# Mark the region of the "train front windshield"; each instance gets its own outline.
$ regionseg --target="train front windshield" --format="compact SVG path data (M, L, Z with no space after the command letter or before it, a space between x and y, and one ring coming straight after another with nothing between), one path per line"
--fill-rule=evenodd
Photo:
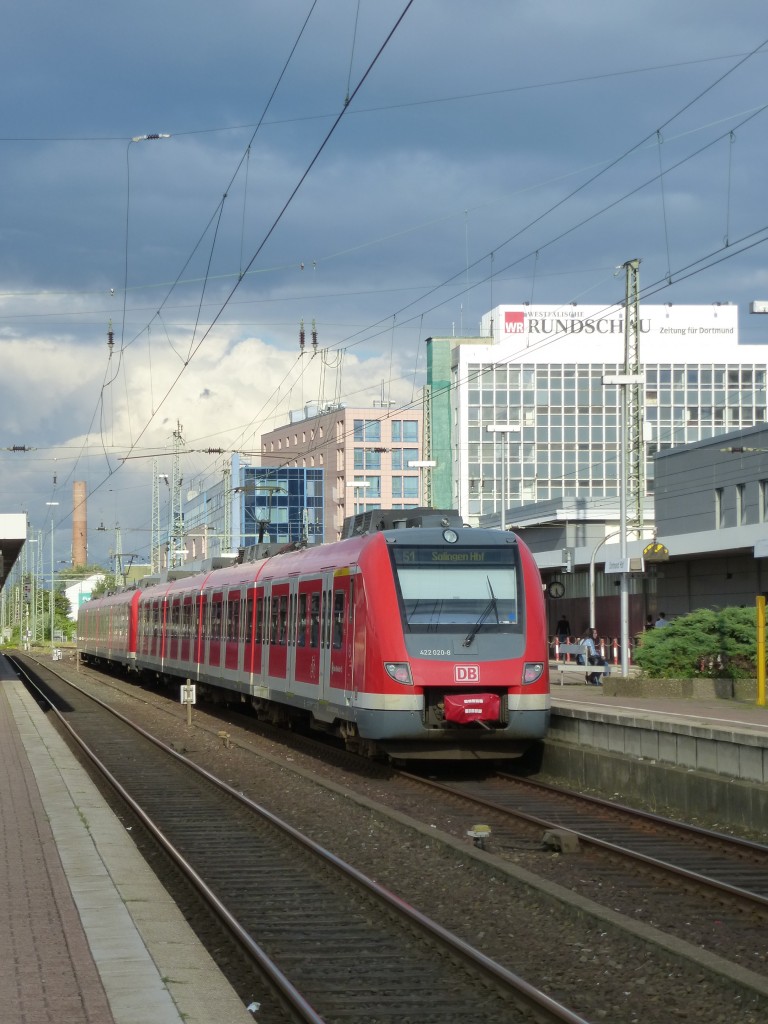
M520 575L516 548L504 546L483 548L407 547L398 545L390 548L400 596L404 625L407 632L470 633L474 630L485 632L507 633L521 629L519 583Z

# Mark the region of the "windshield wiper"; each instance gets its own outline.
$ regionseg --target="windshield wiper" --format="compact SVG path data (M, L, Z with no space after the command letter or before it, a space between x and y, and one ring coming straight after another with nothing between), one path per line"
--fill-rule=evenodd
M489 577L487 577L487 581L491 597L473 628L463 641L463 646L466 647L470 646L474 638L477 634L484 623L491 610L495 610L497 626L499 623L498 606L494 591Z

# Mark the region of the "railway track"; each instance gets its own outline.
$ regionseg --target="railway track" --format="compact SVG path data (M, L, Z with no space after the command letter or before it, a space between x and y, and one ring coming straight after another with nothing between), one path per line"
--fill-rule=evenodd
M585 795L500 772L481 781L460 781L447 785L410 775L415 782L450 795L472 799L478 806L515 821L525 821L541 829L558 831L565 842L570 838L615 857L621 857L659 873L665 873L705 892L709 898L762 914L768 921L768 846L736 837L715 832L597 797Z
M581 856L561 856L542 846L544 823L530 822L477 802L477 794L441 791L380 766L375 767L301 736L270 730L229 708L197 708L193 727L186 726L184 709L162 693L65 665L56 669L88 687L243 791L287 814L298 828L351 861L490 958L531 981L591 1021L609 1020L614 1024L664 1024L693 1015L699 1024L720 1024L737 1016L741 1024L761 1024L768 1016L766 926L742 911L728 910L678 882L662 880L647 867L637 868L598 846L580 843ZM491 833L486 850L474 848L468 833L476 822L490 823ZM483 785L484 779L464 780L471 787Z
M332 1024L394 1021L449 1024L513 1024L530 1021L584 1023L584 1019L464 942L264 808L205 771L72 684L47 678L35 684L17 661L18 671L48 702L70 734L164 848L270 982L282 1019Z

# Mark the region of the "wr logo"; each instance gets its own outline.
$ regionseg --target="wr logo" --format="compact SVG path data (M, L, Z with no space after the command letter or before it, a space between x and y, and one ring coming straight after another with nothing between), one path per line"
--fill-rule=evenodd
M524 316L526 315L522 312L505 312L505 322L504 327L505 333L523 334L525 331Z

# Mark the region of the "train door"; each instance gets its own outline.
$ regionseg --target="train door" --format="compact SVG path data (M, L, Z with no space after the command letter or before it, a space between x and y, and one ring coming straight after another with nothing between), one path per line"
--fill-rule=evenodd
M222 632L224 616L224 608L223 593L219 591L213 593L210 597L209 620L208 663L210 667L220 667L221 663Z
M148 605L139 598L138 619L137 656L146 656L149 650L148 643L149 632L148 621Z
M268 598L264 585L256 587L255 596L254 623L253 674L259 682L263 682L267 661L268 625L269 621L268 604Z
M237 670L239 666L240 632L241 604L241 592L237 591L228 591L226 603L226 616L223 624L225 635L225 668L229 670Z
M244 606L243 639L243 670L247 675L252 676L254 671L254 666L256 627L255 617L257 604L256 597L256 588L246 589L246 594Z
M288 656L289 606L289 583L272 584L271 590L269 640L269 655L268 674L270 678L287 679Z
M151 656L159 659L161 651L162 611L161 606L162 602L156 599L152 601L152 631Z
M343 574L336 574L328 597L329 617L329 635L328 654L329 666L327 698L335 703L344 702L345 698L353 689L354 591L354 582L348 571L344 569Z
M161 635L160 656L163 661L168 658L168 651L169 643L168 643L170 624L170 603L168 599L164 597L161 602Z
M208 627L208 604L205 593L199 593L196 599L196 611L194 636L194 660L197 665L205 664L205 653L206 635Z
M195 612L192 594L188 595L183 598L181 613L180 659L184 662L189 662L191 658L191 647L192 643L191 638L194 633Z
M181 599L177 597L172 600L170 610L168 657L172 660L177 660L179 656L180 628L181 624Z
M320 627L322 582L318 580L299 580L297 589L296 616L295 677L297 682L315 685L319 684L320 658Z
M333 576L324 579L320 599L320 659L319 664L320 680L320 698L313 712L316 717L331 721L335 714L329 703L338 695L338 691L331 692L331 658L334 592L333 587Z

